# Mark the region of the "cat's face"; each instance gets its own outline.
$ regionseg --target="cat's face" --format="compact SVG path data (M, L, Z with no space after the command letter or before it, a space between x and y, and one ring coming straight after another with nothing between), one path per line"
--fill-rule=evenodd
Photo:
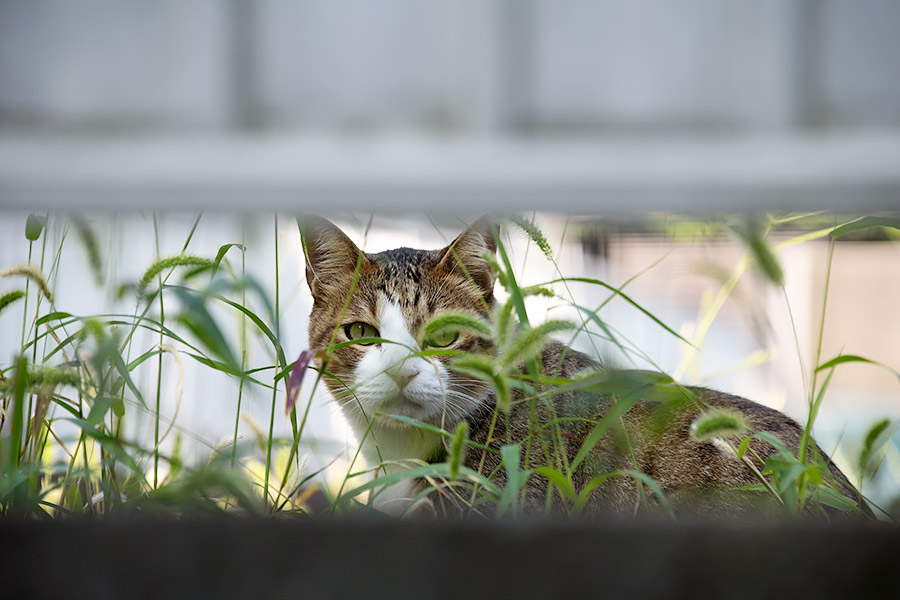
M349 344L334 348L326 369L335 376L324 379L356 429L363 428L378 413L402 415L449 429L478 407L489 390L485 383L447 369L451 356L424 357L411 355L433 347L481 353L492 352L490 342L464 333L446 334L426 341L420 336L423 326L440 313L465 311L487 318L493 304L493 275L483 253L496 251L492 224L484 218L475 223L446 248L432 251L401 248L376 254L364 254L338 228L325 219L310 216L302 219L307 263L306 274L314 301L309 328L309 347L319 349L366 338L380 338L387 341ZM383 417L376 422L379 427L401 427L401 422Z

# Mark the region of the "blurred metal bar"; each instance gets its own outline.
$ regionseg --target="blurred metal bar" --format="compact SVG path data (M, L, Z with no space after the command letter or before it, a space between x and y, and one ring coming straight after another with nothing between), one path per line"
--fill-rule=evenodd
M849 133L828 135L715 138L672 138L593 141L543 141L500 138L435 138L420 136L379 136L348 139L325 136L256 136L51 138L0 135L0 208L146 209L217 209L233 211L284 210L327 210L441 212L478 211L557 210L581 213L644 213L652 210L700 213L752 210L829 210L850 213L900 209L900 133Z

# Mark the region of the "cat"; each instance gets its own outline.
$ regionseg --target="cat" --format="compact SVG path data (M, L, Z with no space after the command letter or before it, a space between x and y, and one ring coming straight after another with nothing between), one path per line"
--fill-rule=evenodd
M547 342L531 367L564 381L588 376L609 384L648 381L652 384L613 393L574 389L547 396L538 402L519 389L512 389L508 411L498 409L495 389L482 379L452 369L450 353L422 356L421 349L436 348L487 355L496 353L494 340L465 331L444 333L433 339L422 339L422 328L433 317L449 312L470 314L489 322L497 306L494 297L495 272L489 259L497 254L498 227L491 218L478 219L445 248L437 250L396 249L374 254L363 253L336 225L320 217L308 215L300 218L306 262L306 278L314 301L309 322L309 348L328 349L324 380L362 444L361 452L371 464L383 464L386 473L404 469L403 461L444 462L449 455L445 435L387 415L399 415L451 432L465 421L469 440L462 457L462 465L486 476L501 490L508 481L498 450L508 443L520 443L521 468L571 464L599 419L618 406L623 413L570 475L575 494L591 485L583 511L605 515L629 515L645 507L651 512L667 506L676 512L727 517L765 509L782 502L774 492L771 475L761 476L765 459L777 450L764 440L753 439L740 459L736 452L740 439L729 441L720 437L704 441L691 434L700 410L720 409L739 414L752 432L772 432L796 455L804 430L784 414L745 399L706 389L654 384L652 375L605 371L597 361L556 341ZM374 502L379 509L402 515L415 497L425 498L427 507L447 513L492 513L497 504L488 502L475 506L456 490L427 493L432 484L424 479L409 479L380 492ZM543 473L530 475L518 501L526 513L558 512L572 506L571 494L562 494ZM850 512L872 514L855 489L839 469L810 441L809 460L820 465L831 487L860 507ZM830 516L847 514L812 502L807 511ZM744 486L767 487L770 493L735 489ZM618 472L598 486L595 477ZM654 481L665 500L658 498L648 481ZM648 395L635 402L634 389ZM530 369L523 364L519 372L526 377ZM627 408L616 403L631 399Z

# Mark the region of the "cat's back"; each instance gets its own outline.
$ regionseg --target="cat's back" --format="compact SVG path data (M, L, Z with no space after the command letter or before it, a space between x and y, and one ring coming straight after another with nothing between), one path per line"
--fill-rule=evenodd
M720 516L731 516L778 503L773 495L736 489L760 485L766 459L778 450L763 440L752 438L745 459L735 452L743 438L762 431L771 433L797 456L804 430L796 421L779 411L741 397L703 388L681 386L655 374L636 371L605 371L593 358L553 341L545 347L541 362L545 376L564 380L578 379L586 385L547 387L540 399L514 392L510 410L503 418L491 419L493 411L486 407L470 421L475 441L495 446L520 443L522 467L572 465L586 444L592 445L571 476L576 490L609 473L640 473L652 479L676 509ZM587 510L627 513L653 495L633 477L617 475L608 479L593 492ZM696 439L691 430L701 413L719 409L738 414L745 422L748 430L738 439ZM808 460L824 467L823 474L846 498L858 499L853 486L825 454L810 440ZM538 507L547 505L549 479L534 474L530 480L536 482L526 493L526 502ZM503 469L496 454L482 453L476 458L501 478Z

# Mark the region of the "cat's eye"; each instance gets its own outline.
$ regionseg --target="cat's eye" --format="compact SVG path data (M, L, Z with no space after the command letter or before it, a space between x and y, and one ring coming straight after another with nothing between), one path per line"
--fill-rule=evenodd
M459 337L459 331L446 330L429 336L424 342L425 346L440 348L446 347L456 342Z
M361 322L355 322L344 326L344 332L349 340L357 340L365 338L375 338L379 337L379 332L375 327L367 323Z

